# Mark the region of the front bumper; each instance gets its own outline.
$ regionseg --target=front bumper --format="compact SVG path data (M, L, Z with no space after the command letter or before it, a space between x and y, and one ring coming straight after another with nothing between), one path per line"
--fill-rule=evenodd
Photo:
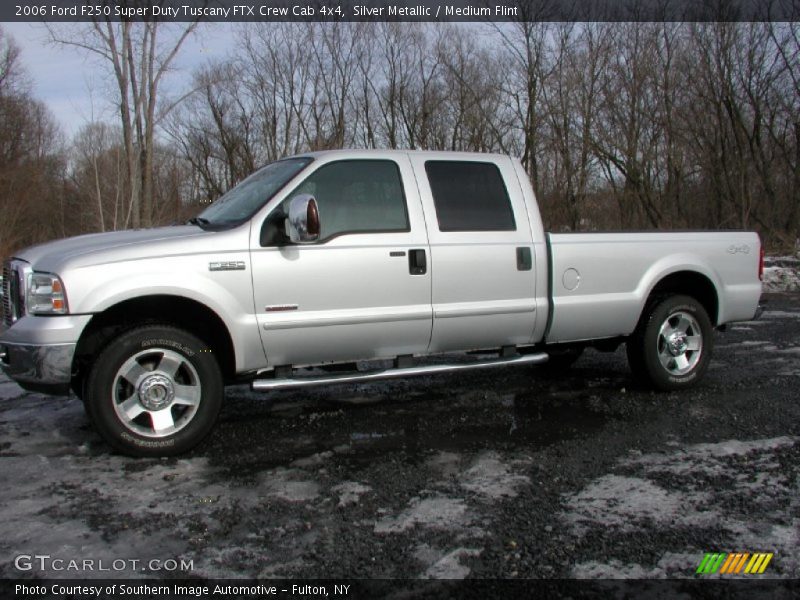
M78 338L92 315L79 315L58 317L22 317L10 327L0 324L0 366L4 373L26 390L54 394L68 394L71 378L73 361Z
M4 372L26 390L54 394L68 394L71 378L72 363L76 344L31 345L17 344L6 344L0 343L0 366Z

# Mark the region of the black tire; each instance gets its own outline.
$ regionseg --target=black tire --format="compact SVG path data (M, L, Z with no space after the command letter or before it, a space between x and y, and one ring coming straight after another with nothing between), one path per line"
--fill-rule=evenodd
M664 391L670 391L688 388L700 381L708 368L713 348L713 327L706 311L700 302L690 296L674 295L650 304L645 310L637 329L627 342L627 353L629 364L636 378Z
M206 344L188 332L167 325L148 325L126 332L110 343L98 356L89 375L85 389L85 403L92 423L105 440L118 451L131 456L166 456L184 453L198 445L214 427L224 396L223 380L217 360Z

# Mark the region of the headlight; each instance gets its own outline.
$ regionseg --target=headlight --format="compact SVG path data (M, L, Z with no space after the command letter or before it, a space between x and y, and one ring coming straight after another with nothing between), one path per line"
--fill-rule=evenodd
M63 283L57 275L48 273L34 273L29 274L26 298L26 313L31 314L64 314L68 313L67 299Z

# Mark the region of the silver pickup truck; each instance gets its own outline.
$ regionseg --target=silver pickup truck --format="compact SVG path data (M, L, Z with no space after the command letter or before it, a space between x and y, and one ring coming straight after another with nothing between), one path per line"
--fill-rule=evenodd
M716 326L757 317L763 259L758 235L747 232L690 232L546 234L532 189L521 163L504 155L409 151L330 151L294 156L265 166L237 185L186 225L80 236L24 249L4 264L0 364L24 389L64 394L71 390L83 400L92 423L113 448L132 455L164 455L184 452L198 444L214 426L228 383L247 381L258 391L336 382L350 382L472 368L549 363L545 368L566 367L586 345L612 351L624 342L634 375L664 391L694 386L709 366Z

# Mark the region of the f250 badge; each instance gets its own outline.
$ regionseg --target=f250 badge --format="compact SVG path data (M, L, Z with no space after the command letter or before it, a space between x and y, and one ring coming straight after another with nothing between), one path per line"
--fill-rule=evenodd
M220 271L241 270L245 270L245 261L224 261L222 262L209 262L209 271Z
M750 247L746 243L741 245L732 245L727 248L727 252L730 254L736 254L740 253L745 254L750 254Z

